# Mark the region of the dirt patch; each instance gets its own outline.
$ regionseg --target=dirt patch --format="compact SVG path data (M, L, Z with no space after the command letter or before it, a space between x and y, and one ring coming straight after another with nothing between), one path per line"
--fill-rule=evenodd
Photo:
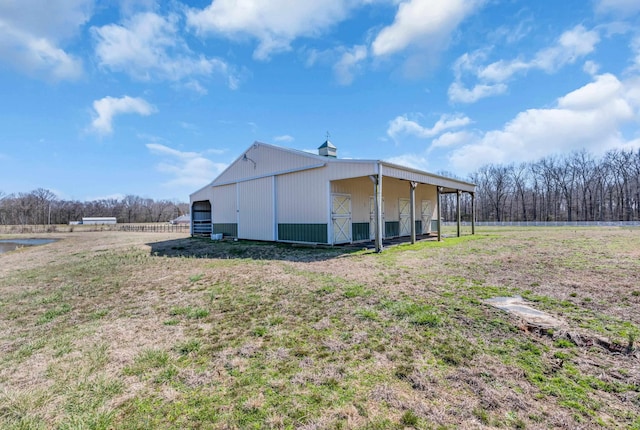
M495 297L485 300L485 303L508 312L520 318L525 326L530 330L538 329L543 330L567 328L567 323L545 312L535 309L532 304L523 299L519 296L513 297Z

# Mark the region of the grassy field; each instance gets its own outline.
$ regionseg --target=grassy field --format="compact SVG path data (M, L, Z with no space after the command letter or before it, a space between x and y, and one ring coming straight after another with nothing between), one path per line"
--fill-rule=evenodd
M310 248L247 242L217 242L167 233L80 232L51 234L60 241L0 255L0 429L109 429L196 428L205 429L298 428L302 429L607 428L640 428L640 229L535 228L527 229L478 229L478 235L392 247L379 254L356 248ZM543 332L531 331L515 317L484 304L484 298L517 294L566 323L561 329Z

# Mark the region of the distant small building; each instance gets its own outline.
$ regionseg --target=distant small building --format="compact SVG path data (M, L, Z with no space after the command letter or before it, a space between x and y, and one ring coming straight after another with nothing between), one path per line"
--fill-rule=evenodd
M113 224L117 224L117 220L116 217L83 217L81 223L81 224L86 225L96 225Z
M189 225L191 222L191 216L190 214L186 214L169 221L169 223L173 225L180 224Z

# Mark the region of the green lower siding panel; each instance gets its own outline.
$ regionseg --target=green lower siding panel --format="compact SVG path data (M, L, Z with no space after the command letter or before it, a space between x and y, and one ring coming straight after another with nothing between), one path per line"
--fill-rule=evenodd
M416 220L415 223L415 228L416 234L422 234L422 221L420 220Z
M278 224L278 240L285 241L315 243L328 243L327 228L327 224Z
M370 240L370 226L368 222L362 223L352 223L352 241L359 241Z
M389 221L385 222L385 237L395 237L399 236L399 221Z
M237 223L213 223L213 233L216 234L222 233L225 236L237 237Z
M431 225L431 231L433 232L437 232L438 230L438 221L436 220L432 220Z

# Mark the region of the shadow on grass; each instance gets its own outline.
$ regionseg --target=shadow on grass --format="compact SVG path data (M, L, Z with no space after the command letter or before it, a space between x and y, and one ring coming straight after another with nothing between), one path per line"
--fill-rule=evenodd
M243 259L297 261L320 261L347 256L368 249L367 244L342 246L317 246L242 240L236 241L229 240L213 241L207 238L193 237L179 239L147 243L151 248L151 255L159 256L219 259Z
M240 240L236 241L229 239L214 241L206 237L188 237L180 239L147 243L151 248L151 255L173 257L207 258L216 259L241 259L299 261L307 262L312 261L319 261L348 256L357 253L375 253L375 242L371 241L349 244L332 246L326 245L311 245ZM383 240L383 247L387 248L402 244L410 243L410 237L400 237ZM437 241L436 235L417 235L416 241Z

